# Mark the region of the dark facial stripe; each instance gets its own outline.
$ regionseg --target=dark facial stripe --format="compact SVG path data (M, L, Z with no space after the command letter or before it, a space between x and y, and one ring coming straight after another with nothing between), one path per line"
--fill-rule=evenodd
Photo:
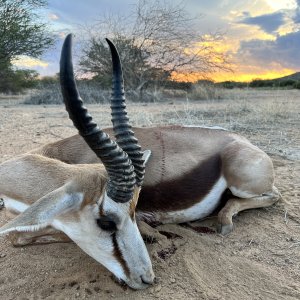
M145 186L142 188L137 206L137 211L149 212L162 211L173 211L186 209L197 203L208 194L220 177L221 176L222 162L219 155L215 155L204 161L188 173L182 175L171 181L164 181L154 186Z
M129 277L130 273L128 266L122 254L118 245L117 239L116 237L116 233L113 233L112 236L112 240L114 249L114 253L113 254L117 260L121 265L127 277Z

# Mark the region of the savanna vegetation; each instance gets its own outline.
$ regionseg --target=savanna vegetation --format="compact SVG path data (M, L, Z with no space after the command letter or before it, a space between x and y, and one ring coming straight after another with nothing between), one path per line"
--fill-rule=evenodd
M81 47L81 52L76 72L80 91L85 100L92 103L106 103L109 99L111 80L111 60L109 50L104 37L108 37L113 40L119 50L123 66L127 98L132 101L154 102L179 98L195 100L227 98L225 90L237 88L287 89L300 88L300 77L299 73L279 79L269 80L254 79L250 83L229 81L216 83L208 78L194 82L195 76L200 73L204 74L211 73L221 70L231 71L231 65L227 55L215 50L212 44L223 40L224 35L219 32L201 35L197 28L195 21L187 12L183 4L173 4L156 0L152 1L140 0L132 9L130 17L116 16L105 14L92 24L87 25L80 29L84 37ZM42 21L38 14L40 8L47 6L47 0L0 0L0 93L19 93L31 89L36 89L24 102L34 104L58 104L62 103L58 81L58 75L40 78L37 71L15 68L13 62L22 56L39 57L55 43L54 35L49 32L47 24ZM180 79L185 81L179 81L175 74L181 74Z

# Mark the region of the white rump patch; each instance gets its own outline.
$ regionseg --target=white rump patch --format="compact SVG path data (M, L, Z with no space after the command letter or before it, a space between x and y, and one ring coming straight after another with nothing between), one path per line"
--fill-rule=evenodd
M204 218L211 214L215 210L219 203L222 194L225 190L227 188L227 184L225 178L221 177L216 183L211 190L203 199L199 199L199 202L188 209L163 213L158 211L156 214L156 220L165 223L178 223L187 222Z

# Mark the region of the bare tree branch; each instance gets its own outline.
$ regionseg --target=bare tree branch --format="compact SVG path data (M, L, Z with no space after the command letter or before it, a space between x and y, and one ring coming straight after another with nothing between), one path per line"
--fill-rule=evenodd
M88 38L86 44L83 48L83 56L80 62L81 70L96 74L104 83L110 76L110 56L103 38L108 37L112 39L118 48L123 62L126 85L133 89L143 89L150 85L160 84L165 80L170 80L174 74L187 74L190 80L193 75L210 73L219 70L230 70L230 65L227 54L216 50L215 45L222 42L224 36L220 31L213 34L201 35L196 27L196 19L191 17L185 9L184 3L174 4L170 1L150 0L141 0L134 6L130 17L105 15L90 27L85 28L85 33Z

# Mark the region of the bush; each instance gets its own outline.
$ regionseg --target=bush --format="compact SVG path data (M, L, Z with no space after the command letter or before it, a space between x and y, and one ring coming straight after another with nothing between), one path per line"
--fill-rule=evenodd
M193 89L187 95L188 98L195 100L204 100L221 99L222 97L221 90L213 84L195 84L193 87Z
M290 79L286 79L288 80L283 80L279 82L279 86L282 87L293 87L296 82L297 81Z
M0 92L3 93L9 93L16 94L24 92L25 89L34 88L36 87L38 82L37 80L38 74L36 71L23 69L25 70L15 70L10 66L6 66L6 68L2 68L0 72Z
M296 81L293 86L293 88L298 89L300 89L300 81Z
M60 87L58 83L54 83L52 84L40 84L37 92L30 96L25 99L24 103L27 104L41 105L42 104L48 105L49 104L62 104L63 100ZM85 103L109 103L111 91L102 90L92 84L87 84L86 82L82 82L78 81L78 89L81 96Z
M215 85L220 86L227 89L240 88L246 88L248 87L248 83L246 82L227 81L222 82L218 83Z

